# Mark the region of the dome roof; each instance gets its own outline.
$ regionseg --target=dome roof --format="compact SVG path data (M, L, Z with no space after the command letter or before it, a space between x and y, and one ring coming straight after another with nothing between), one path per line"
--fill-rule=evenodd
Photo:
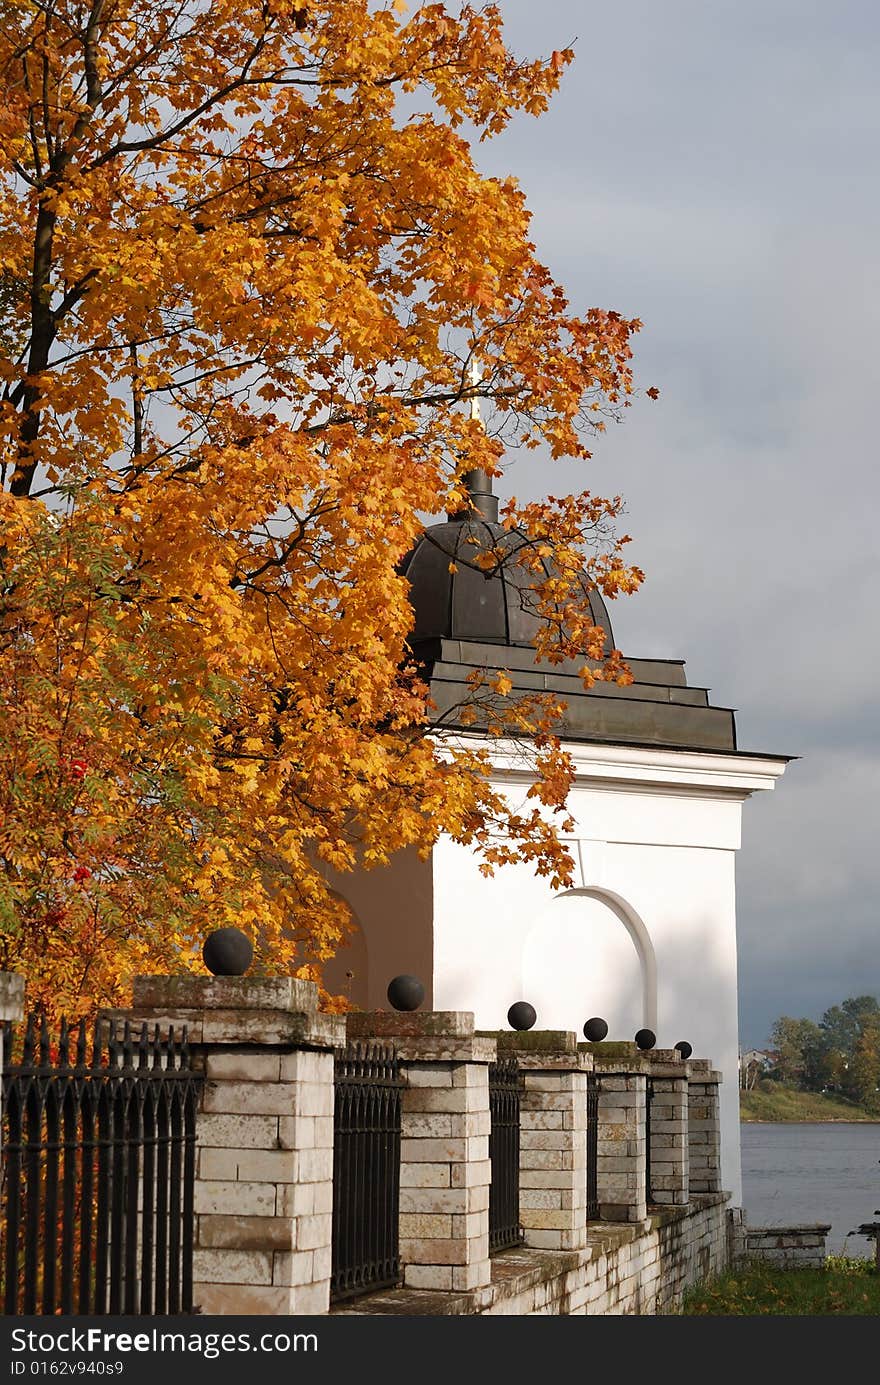
M534 575L515 555L529 543L522 532L508 529L474 509L469 514L430 526L400 566L411 583L411 602L416 616L411 640L452 639L511 646L532 646L543 621L535 610ZM611 626L605 604L597 590L588 593L594 623L606 631L608 648L614 647ZM499 548L505 557L487 572L475 562L479 554Z
M528 697L538 690L553 694L563 706L559 733L568 741L736 753L735 717L730 709L711 706L707 689L688 687L681 660L626 660L632 674L631 684L600 681L588 690L582 685L580 659L567 659L556 665L538 661L533 643L542 623L534 608L534 575L516 555L530 543L526 535L498 524L498 502L484 473L470 472L466 478L470 510L427 528L400 566L411 586L410 597L414 610L413 651L425 669L438 719L450 726L465 725L458 717L463 703L470 699L472 674L504 669L511 681L513 698ZM583 584L595 624L606 631L606 650L615 646L605 603L583 575ZM477 564L478 555L500 549L504 556L486 571ZM472 730L486 723L479 716L466 724Z

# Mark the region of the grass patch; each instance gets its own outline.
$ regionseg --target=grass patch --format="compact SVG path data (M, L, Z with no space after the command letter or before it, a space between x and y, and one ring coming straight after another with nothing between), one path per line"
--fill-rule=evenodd
M753 1091L740 1091L740 1116L743 1121L788 1122L807 1121L878 1121L880 1115L839 1097L800 1091L764 1078Z
M824 1269L785 1270L756 1260L687 1292L681 1310L683 1315L751 1316L758 1315L810 1316L831 1315L880 1315L880 1279L871 1260L830 1255Z

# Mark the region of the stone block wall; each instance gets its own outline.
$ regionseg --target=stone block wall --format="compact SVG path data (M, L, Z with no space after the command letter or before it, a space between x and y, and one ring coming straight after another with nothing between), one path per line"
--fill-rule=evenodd
M826 1238L831 1229L830 1224L812 1224L795 1226L751 1227L746 1225L743 1229L743 1241L737 1258L741 1261L757 1259L784 1268L800 1269L809 1268L822 1268L826 1258Z
M317 987L291 979L190 978L140 978L135 982L133 1011L115 1016L179 1031L186 1026L195 1062L205 1077L196 1124L197 1147L194 1210L193 1303L206 1314L321 1314L329 1310L333 1176L333 1047L345 1041L344 1021L317 1013Z
M651 1104L651 1155L650 1190L652 1203L663 1205L686 1205L689 1199L689 1126L688 1103L689 1065L681 1060L675 1050L653 1050L648 1057L653 1093Z
M490 1315L652 1315L676 1312L686 1288L724 1270L727 1263L724 1197L700 1199L691 1209L674 1209L651 1216L645 1226L589 1229L587 1250L575 1268L551 1275L547 1264L544 1278L508 1297L502 1292L486 1312Z
M392 1313L397 1315L584 1316L656 1315L677 1312L685 1289L723 1271L728 1265L725 1194L697 1196L688 1207L672 1207L658 1211L641 1224L590 1224L583 1250L563 1252L522 1249L493 1256L491 1284L466 1294L436 1294L399 1290L373 1295L333 1308L333 1314L356 1315Z
M647 1213L646 1129L645 1115L646 1087L645 1065L634 1044L616 1044L607 1047L616 1051L607 1055L600 1045L593 1046L594 1066L599 1088L599 1119L597 1158L599 1207L602 1220L614 1222L641 1222Z
M489 1122L488 1065L472 1063L412 1064L402 1065L409 1084L403 1092L400 1207L400 1257L407 1286L465 1290L489 1281L488 1221L490 1174L488 1151Z
M715 1192L721 1188L719 1086L722 1074L713 1068L709 1060L691 1058L688 1064L690 1072L688 1087L688 1149L690 1190L694 1192Z
M15 1023L23 1018L25 990L23 977L13 974L0 972L0 1071L2 1071L4 1056L4 1036L2 1026L6 1023ZM2 1090L0 1090L0 1102L2 1102Z
M525 1244L534 1248L568 1250L583 1247L586 1238L587 1074L592 1068L592 1056L579 1053L575 1033L564 1031L540 1031L513 1033L507 1031L496 1034L499 1054L516 1057L521 1072L519 1208Z

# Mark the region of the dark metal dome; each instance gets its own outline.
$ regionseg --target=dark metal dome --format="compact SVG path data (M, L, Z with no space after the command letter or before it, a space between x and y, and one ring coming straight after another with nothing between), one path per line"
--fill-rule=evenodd
M559 732L567 740L736 753L735 719L732 710L711 706L706 689L688 687L681 660L626 660L633 678L629 684L599 681L587 691L581 682L582 659L568 659L557 665L537 662L534 641L542 619L535 613L534 575L517 555L530 541L522 532L504 529L498 522L498 503L485 472L473 470L464 477L469 509L427 529L400 566L410 583L415 624L410 642L427 678L438 717L450 726L459 725L459 709L470 699L472 675L503 669L512 681L511 697L528 697L538 690L554 694L564 706ZM586 573L582 580L595 624L606 631L606 649L615 648L608 614L600 594L587 588ZM481 552L499 550L503 556L486 571L476 562ZM479 730L481 721L466 723Z
M513 646L532 646L542 622L535 610L534 575L516 556L529 542L520 531L506 529L492 519L483 518L475 507L469 514L430 526L402 564L401 571L409 578L415 619L411 640L450 639ZM608 650L614 646L611 626L605 604L597 590L588 592L594 623L606 630ZM475 561L480 554L500 548L504 558L486 572Z

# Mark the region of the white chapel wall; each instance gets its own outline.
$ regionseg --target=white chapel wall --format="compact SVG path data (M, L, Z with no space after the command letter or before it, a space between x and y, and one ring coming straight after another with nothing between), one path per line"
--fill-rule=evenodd
M523 998L536 1006L539 1027L581 1030L584 1020L597 1013L610 1021L609 1039L631 1039L638 1027L654 1028L660 1048L688 1039L696 1055L710 1057L723 1072L722 1119L724 1184L740 1201L740 1168L737 1075L738 1048L734 852L739 844L741 801L729 795L715 799L646 788L589 785L576 788L569 802L578 827L571 845L576 861L576 890L560 897L529 866L506 867L486 880L472 851L443 840L434 851L434 1003L437 1008L473 1009L479 1028L504 1027L509 1004ZM648 938L640 947L636 933L640 924Z
M653 1028L660 1048L687 1039L697 1056L710 1058L723 1073L721 1108L724 1186L740 1201L736 936L734 861L740 840L742 802L751 792L772 788L785 764L764 758L603 746L573 746L578 775L568 803L576 824L570 844L575 860L574 892L562 897L528 866L504 867L487 879L474 852L442 837L425 863L412 850L403 853L387 868L330 878L359 919L367 952L367 1008L387 1008L386 987L392 975L413 972L426 984L426 1008L473 1010L478 1028L504 1028L509 1005L523 998L536 1006L539 1027L580 1030L585 1019L607 1008L612 1038L632 1038L637 1027ZM496 783L520 804L529 780L501 769Z

